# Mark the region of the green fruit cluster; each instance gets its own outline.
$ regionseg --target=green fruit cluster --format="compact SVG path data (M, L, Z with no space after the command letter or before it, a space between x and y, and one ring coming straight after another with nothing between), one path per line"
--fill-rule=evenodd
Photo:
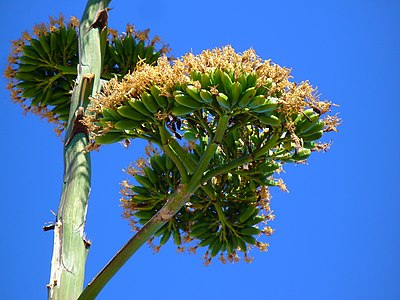
M295 133L296 131L297 136L301 137L304 142L312 142L321 138L323 135L325 125L324 121L320 120L320 115L312 109L307 109L301 114L297 116L295 120L296 128Z
M167 200L168 195L174 192L176 184L180 179L180 175L175 165L169 157L165 155L155 155L150 158L150 165L145 167L142 176L138 174L133 177L138 184L131 187L132 197L125 199L130 202L130 206L133 211L133 215L139 224L144 224L154 216L163 206ZM182 242L181 235L186 229L190 216L185 211L183 207L177 214L155 233L155 237L160 237L160 245L164 245L169 239L172 236L175 243L179 246Z
M140 97L128 99L115 109L104 108L102 113L97 118L104 127L112 127L111 131L107 130L106 137L98 136L95 143L102 144L111 143L117 140L138 136L138 131L153 131L151 124L158 124L161 116L185 120L186 128L181 132L185 139L192 141L201 136L207 131L206 126L198 126L204 123L204 118L217 118L222 115L227 114L231 116L231 123L244 127L251 123L254 128L250 130L256 132L261 128L283 128L287 119L280 111L280 92L270 93L272 81L265 85L258 86L256 74L250 73L244 73L235 80L232 75L218 69L208 73L191 72L189 83L185 84L177 84L166 93L162 93L158 86L152 86L142 93ZM319 115L310 108L294 116L292 122L296 128L295 133L302 141L301 148L313 149L313 142L321 138L323 134L324 124ZM300 152L293 146L290 150L295 161L306 159L308 149ZM247 129L234 132L226 138L236 144ZM106 117L112 109L114 118ZM253 148L259 148L260 144L254 144ZM253 135L252 139L257 139L257 135ZM201 83L196 85L190 82ZM159 134L156 129L155 135ZM263 143L263 139L258 139Z
M160 238L159 245L163 245L172 237L176 245L180 246L185 242L195 242L196 247L206 247L210 259L218 254L233 255L239 250L246 253L249 248L257 244L257 240L268 220L269 208L266 200L261 197L260 190L267 185L273 186L277 185L271 176L280 168L280 164L274 161L261 161L256 165L251 165L245 170L239 167L226 174L221 174L211 178L203 185L208 188L199 188L180 211L160 229L156 232L155 236ZM143 168L142 175L134 175L137 184L131 187L132 196L125 200L131 204L132 214L139 224L145 224L162 208L168 198L175 190L176 184L181 179L178 170L172 160L164 154L151 156L149 160L150 164ZM189 154L195 162L201 157L208 146L204 143L199 143ZM210 164L210 169L219 166L221 162L221 156L216 155Z
M261 234L270 235L271 229L265 224L272 219L266 190L271 186L277 186L286 191L283 181L274 179L274 174L280 172L284 163L305 161L317 146L316 141L321 138L327 125L320 116L329 111L329 106L312 97L312 88L308 83L301 85L292 84L284 79L288 73L280 68L280 76L274 76L273 71L279 70L264 63L262 73L245 66L241 68L221 67L210 67L213 61L202 62L201 67L196 68L198 61L192 56L186 66L179 61L176 68L164 62L126 76L120 85L116 80L111 84L107 95L103 95L98 102L101 109L94 111L94 120L99 129L94 132L95 142L100 145L131 138L143 138L158 146L165 154L150 156L150 164L143 168L143 174L134 176L138 184L131 188L132 196L125 200L130 204L130 214L141 224L148 222L171 198L181 184L193 185L196 190L174 217L167 222L156 234L162 247L172 236L178 246L185 242L195 241L195 248L205 247L208 259L218 255L233 257L239 251L246 253L251 246L265 249ZM215 56L223 62L225 57ZM266 74L272 74L270 79Z
M16 88L21 90L21 96L27 99L31 99L30 107L51 107L50 112L61 121L66 121L69 115L70 95L73 85L73 80L76 79L78 59L78 45L76 28L72 26L66 27L61 25L57 30L43 34L36 38L32 38L27 45L23 46L22 51L16 71L15 77L18 81Z
M12 88L17 92L20 103L30 99L29 109L39 111L44 109L48 112L45 116L58 121L62 124L68 120L71 94L77 74L77 66L79 61L78 52L78 26L69 23L57 26L53 26L43 31L35 37L31 37L24 41L24 45L13 59L12 73L10 77L13 84ZM133 32L122 35L113 35L106 41L106 50L104 56L103 70L101 75L102 79L109 79L115 76L120 78L129 72L135 69L137 63L141 61L150 64L155 64L162 50L156 50L153 43L138 39Z
M232 115L232 121L240 123L245 119L254 121L262 127L269 126L280 126L279 103L278 94L266 96L269 90L269 86L262 86L256 87L257 77L253 74L243 74L233 84L228 74L218 69L208 74L191 73L190 82L201 82L201 88L192 84L177 84L166 93L162 93L159 87L155 85L150 87L137 98L128 99L115 109L105 108L96 118L101 123L102 128L109 128L111 123L113 134L107 129L107 137L116 136L119 129L121 139L128 137L137 137L137 129L142 130L151 128L145 124L155 124L160 120L160 116L166 118L198 121L203 113L215 117L225 114ZM196 125L182 132L185 138L191 140L198 136L199 131L203 132L207 130ZM99 136L95 142L99 144L106 144L114 140ZM110 109L114 111L114 118L108 118ZM215 87L219 87L220 91L216 94ZM221 78L226 78L223 82Z
M103 67L103 73L102 77L105 79L109 79L115 76L121 78L129 72L134 70L138 61L143 61L148 64L155 64L157 60L160 56L161 52L155 49L154 45L150 44L143 40L139 40L136 36L129 32L127 34L120 36L113 36L107 43Z
M272 81L265 85L258 86L256 73L243 73L236 79L233 72L227 72L220 69L216 69L206 73L201 73L197 71L190 72L190 81L200 83L200 85L186 84L188 85L175 86L173 93L176 104L171 113L178 116L188 115L201 108L206 109L212 113L218 115L229 114L233 116L244 113L259 118L262 123L273 126L278 126L281 122L275 112L279 107L279 93L268 94L272 85Z
M157 131L155 124L160 121L158 119L158 114L169 107L172 99L161 95L160 89L156 86L152 86L148 91L143 92L140 99L131 98L116 109L112 109L105 107L102 108L101 114L97 116L97 124L102 128L107 128L107 132L96 137L94 141L98 144L108 144L128 138L141 137L145 133L155 136Z

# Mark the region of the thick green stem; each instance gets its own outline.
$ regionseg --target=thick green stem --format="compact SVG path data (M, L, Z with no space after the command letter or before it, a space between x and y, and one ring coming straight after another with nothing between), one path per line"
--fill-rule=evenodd
M78 299L79 300L90 300L95 298L108 282L139 248L160 228L173 217L190 197L193 192L198 188L198 185L190 185L180 184L175 192L160 211L141 228L117 253L109 262L87 286Z
M194 173L196 167L197 161L194 160L192 156L190 156L188 152L182 148L182 147L175 139L171 139L169 144L171 148L175 151L184 165L186 169L190 175Z
M95 96L99 90L101 66L100 36L97 29L87 33L87 29L99 10L103 9L109 2L109 0L89 0L82 18L80 28L79 47L80 62L78 68L78 75L71 100L70 114L66 131L64 149L64 176L61 199L59 206L54 232L54 243L50 281L48 285L48 299L56 300L77 299L83 288L85 264L89 245L85 238L84 231L90 187L91 168L90 163L90 155L84 151L88 141L83 126L79 121L83 117L84 109L88 102L89 95Z
M225 174L229 172L229 171L245 164L251 162L255 160L261 156L267 153L268 150L275 146L279 139L280 134L279 132L274 134L267 143L262 147L252 153L254 154L241 157L233 160L226 164L217 167L207 172L204 177L204 181L210 180L211 178L220 174Z
M255 151L254 151L252 156L256 159L265 154L276 144L279 139L281 133L278 131L267 141L265 145Z
M182 183L187 183L188 179L188 174L178 155L174 150L174 149L170 147L170 142L172 138L169 134L165 128L164 122L163 124L158 126L159 128L161 139L161 148L174 163L178 169L179 172L182 179Z
M215 134L213 139L204 153L199 162L199 164L195 172L192 177L190 182L199 182L202 178L205 172L209 165L209 163L214 155L218 147L222 140L224 134L227 128L230 117L226 115L220 117Z

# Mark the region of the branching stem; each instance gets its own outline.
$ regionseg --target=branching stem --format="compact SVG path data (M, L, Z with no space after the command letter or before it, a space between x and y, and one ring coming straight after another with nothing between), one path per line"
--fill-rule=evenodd
M148 239L177 213L185 203L189 200L191 196L201 185L204 172L207 168L228 126L229 116L222 116L218 123L214 138L200 160L196 169L188 184L181 183L176 190L160 211L158 212L127 242L110 261L96 276L85 289L78 300L89 300L94 299L107 283L115 274L128 260ZM172 150L166 147L172 156L176 158L176 154ZM163 141L165 141L166 135L164 131Z

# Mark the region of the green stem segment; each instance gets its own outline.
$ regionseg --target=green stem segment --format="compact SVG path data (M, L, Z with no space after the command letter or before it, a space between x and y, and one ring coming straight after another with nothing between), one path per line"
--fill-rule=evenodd
M164 122L163 124L159 125L159 129L161 138L161 143L160 147L168 156L174 163L178 169L181 177L182 179L182 183L187 183L188 177L188 175L184 165L182 164L181 159L176 152L175 149L170 147L170 142L173 140L171 136L167 131L165 127L165 126Z
M255 151L254 151L252 155L245 156L237 158L225 164L208 171L203 178L205 182L211 179L211 178L220 174L225 174L229 172L229 171L245 164L253 161L265 154L278 143L280 134L281 133L277 132L269 139L265 145Z
M88 285L78 299L79 300L90 300L96 297L108 282L129 259L150 237L178 212L182 206L197 188L197 186L192 186L181 184L173 195L159 212L151 219L126 243Z
M77 299L83 289L85 263L90 243L85 240L84 231L90 187L91 168L90 163L90 155L84 151L87 144L87 137L79 121L89 100L88 95L95 96L99 90L100 74L102 65L99 33L97 29L86 32L88 28L95 18L98 11L104 8L111 1L107 0L89 0L85 9L80 26L79 48L80 62L78 68L78 75L71 99L70 115L66 132L64 150L64 176L61 199L59 206L54 232L54 243L50 281L48 285L48 299L56 300Z
M108 282L129 259L150 237L175 215L190 198L193 193L200 187L203 180L203 174L208 167L217 147L218 147L228 126L229 116L222 116L219 120L215 135L208 148L205 152L200 160L196 169L188 184L180 184L174 193L159 212L155 215L129 240L87 286L78 299L79 300L90 300L96 297Z

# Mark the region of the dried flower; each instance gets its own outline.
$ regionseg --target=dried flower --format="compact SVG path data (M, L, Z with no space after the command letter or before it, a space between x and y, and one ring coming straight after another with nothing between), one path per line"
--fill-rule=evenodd
M268 247L270 246L269 243L267 243L257 242L256 246L258 247L261 252L265 252L268 251Z

